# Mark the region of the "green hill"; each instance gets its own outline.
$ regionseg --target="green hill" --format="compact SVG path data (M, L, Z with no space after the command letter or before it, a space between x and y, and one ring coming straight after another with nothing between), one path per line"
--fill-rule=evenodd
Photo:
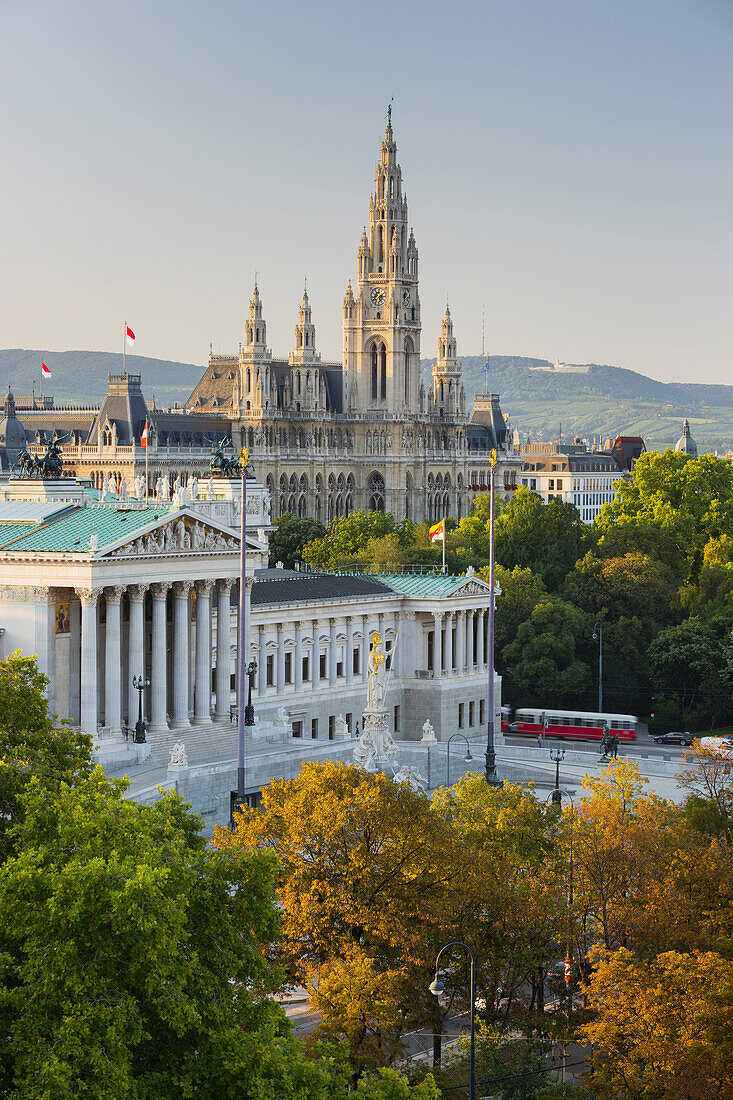
M717 450L725 452L733 446L733 386L660 382L633 371L608 365L572 365L572 371L554 372L547 360L505 356L465 356L460 358L470 405L474 393L487 390L500 393L504 413L523 434L530 433L533 439L557 438L561 426L563 438L579 435L585 438L621 434L638 434L643 436L648 446L658 448L673 446L681 433L681 422L687 416L700 451ZM423 361L423 369L429 372L431 361Z
M733 386L660 382L633 371L608 365L587 364L568 372L551 371L547 360L508 356L488 356L488 371L483 370L487 360L478 356L460 356L470 406L474 393L489 390L500 394L504 412L516 428L535 439L557 438L561 426L563 438L640 434L651 448L674 445L681 432L681 421L687 416L700 450L727 451L733 447ZM106 390L107 374L121 371L120 354L88 351L53 351L10 349L0 351L0 386L10 383L16 394L29 394L33 383L38 393L41 360L52 369L52 377L43 388L60 403L99 404ZM154 392L157 406L182 405L202 375L204 366L128 355L127 370L141 374L144 393L149 401ZM428 377L432 360L422 360L423 373Z
M87 351L68 351L60 352L37 350L8 349L0 351L0 385L6 387L10 384L15 394L31 394L33 384L39 393L40 366L42 361L52 370L52 377L44 384L44 393L53 395L57 404L71 403L89 405L100 403L106 391L108 373L120 373L122 366L121 354ZM201 377L205 367L188 363L174 362L127 354L126 361L128 373L141 373L143 390L149 402L154 392L158 407L183 403Z

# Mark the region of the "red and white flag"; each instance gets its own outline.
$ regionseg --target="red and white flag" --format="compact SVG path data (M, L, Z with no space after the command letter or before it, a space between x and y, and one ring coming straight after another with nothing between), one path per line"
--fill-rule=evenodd
M141 448L147 448L148 444L149 433L148 420L146 416L146 422L141 438Z
M47 366L46 364L42 362L41 367L41 371L42 377L51 377L52 372Z
M132 347L134 344L136 339L135 334L131 328L126 324L126 336L127 344Z

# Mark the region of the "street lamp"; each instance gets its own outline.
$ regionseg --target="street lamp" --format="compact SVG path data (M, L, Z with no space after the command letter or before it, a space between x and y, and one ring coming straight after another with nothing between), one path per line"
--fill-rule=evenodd
M594 624L593 640L599 641L599 669L598 692L598 709L599 713L603 713L603 687L602 683L603 673L603 624L599 621Z
M568 932L565 965L565 981L568 1000L568 1031L570 1030L572 1007L572 979L573 945L572 920L574 876L573 847L574 801L570 792L560 788L557 782L556 787L546 799L546 804L552 799L554 805L561 805L563 794L569 799L571 808L570 817L570 845L568 907Z
M462 947L470 957L470 988L469 992L470 1002L470 1049L469 1072L469 1100L475 1100L475 967L475 961L473 953L466 943L462 941L454 941L441 948L436 959L435 980L429 985L429 991L438 998L445 991L445 987L440 978L438 968L442 953L452 947Z
M554 750L555 755L553 755L553 750L550 750L550 758L556 765L555 788L550 796L554 804L559 807L561 804L561 797L559 785L559 764L564 759L565 749L559 747Z
M450 785L450 742L457 737L463 739L466 743L466 754L464 758L465 762L471 762L473 758L470 752L470 744L464 734L456 733L449 737L447 741L446 758L446 788Z
M146 739L146 729L142 714L142 697L144 690L150 686L150 680L146 679L142 676L133 676L132 683L134 689L138 691L139 695L139 699L138 718L135 726L134 741L137 743L145 743Z
M496 769L496 757L494 747L494 682L495 678L494 661L494 651L495 567L495 471L497 460L496 450L492 449L490 456L491 469L490 476L490 517L489 610L488 637L488 711L487 744L485 759L485 777L488 784L494 786L501 786Z

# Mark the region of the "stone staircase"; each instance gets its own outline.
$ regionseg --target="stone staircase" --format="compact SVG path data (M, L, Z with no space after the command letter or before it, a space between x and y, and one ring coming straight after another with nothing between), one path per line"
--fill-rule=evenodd
M185 746L189 764L215 760L236 760L238 748L238 731L236 725L227 720L202 727L193 726L189 729L177 730L168 730L148 733L148 739L151 749L150 762L161 765L167 765L173 745L178 741L182 741Z

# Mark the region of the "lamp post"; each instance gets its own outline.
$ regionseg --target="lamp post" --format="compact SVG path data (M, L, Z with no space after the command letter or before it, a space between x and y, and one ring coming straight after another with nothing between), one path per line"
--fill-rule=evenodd
M593 640L599 641L599 669L598 692L598 708L599 714L603 712L603 623L599 621L594 624Z
M467 750L464 759L467 762L474 760L470 752L470 745L468 740L463 734L457 733L450 736L447 741L446 756L446 787L450 786L450 744L453 739L460 738L465 741Z
M436 959L435 980L429 985L429 991L438 998L446 989L439 976L438 967L443 952L453 947L462 947L470 957L470 1047L469 1070L469 1100L475 1100L475 967L475 961L473 953L466 943L462 941L454 941L441 948Z
M145 743L146 739L146 729L142 714L142 699L143 691L150 686L150 681L142 676L133 676L132 683L134 689L138 691L139 697L138 718L135 726L134 741L138 743Z
M495 677L494 662L495 555L495 471L497 459L496 449L492 449L490 457L491 466L490 479L490 546L489 581L490 585L488 627L488 712L487 745L485 759L485 776L487 783L493 786L501 785L496 769L496 759L494 747L494 681Z
M559 764L564 759L565 749L557 747L554 751L550 749L550 758L556 765L555 789L551 793L552 802L559 807L562 800L559 785Z
M240 555L239 596L239 617L237 647L238 678L237 676L238 736L237 792L232 792L230 823L233 827L233 812L246 803L246 726L254 724L254 717L251 705L251 663L247 662L246 642L247 634L246 609L246 545L248 448L243 448L240 452L241 486ZM249 683L249 707L245 703L245 676ZM251 722L246 721L251 716Z
M574 801L571 794L566 790L559 788L559 783L556 783L556 787L546 799L546 803L552 799L554 805L561 805L563 794L569 799L571 808L570 817L570 845L568 901L568 929L565 965L565 980L568 1003L568 1031L570 1030L572 1010L572 979L573 945L572 918L574 878L573 847ZM563 1063L563 1076L565 1073L565 1067Z

